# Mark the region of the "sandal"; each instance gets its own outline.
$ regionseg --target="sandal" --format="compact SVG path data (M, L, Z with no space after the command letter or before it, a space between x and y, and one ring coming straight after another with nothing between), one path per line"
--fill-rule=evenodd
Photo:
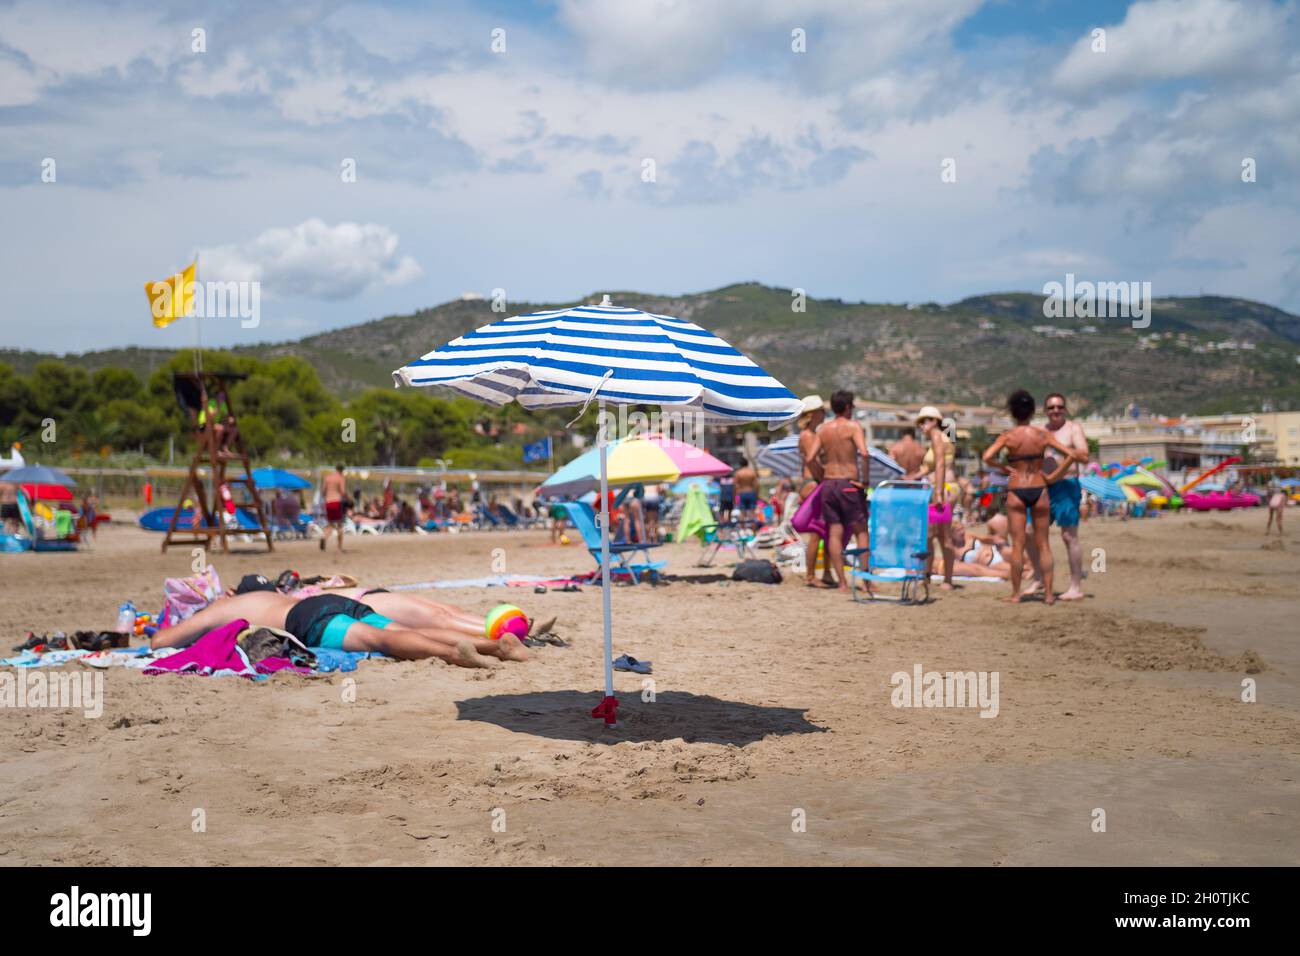
M640 661L635 658L628 655L624 654L613 662L613 669L620 671L627 671L642 674L650 674L652 670L651 662L647 661Z

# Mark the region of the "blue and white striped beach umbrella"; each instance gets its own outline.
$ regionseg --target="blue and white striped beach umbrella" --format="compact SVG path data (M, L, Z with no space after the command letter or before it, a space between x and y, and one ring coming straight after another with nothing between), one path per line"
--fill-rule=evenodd
M753 421L781 422L799 415L801 404L788 389L732 346L694 323L677 318L602 304L531 313L498 321L462 336L392 373L398 385L436 385L492 405L503 405L513 400L530 409L583 404L595 397L617 404L650 404L699 413L707 424L735 424Z
M802 412L802 404L788 389L729 344L694 323L669 316L612 306L607 295L601 304L538 312L500 320L457 338L392 373L397 385L435 386L499 407L513 400L530 409L601 403L659 405L665 412L682 411L710 424L739 424L762 421L775 425L793 420ZM605 643L605 700L593 713L612 725L617 703L613 693L610 569L608 523L601 521L601 560ZM609 500L604 436L599 437L601 501Z

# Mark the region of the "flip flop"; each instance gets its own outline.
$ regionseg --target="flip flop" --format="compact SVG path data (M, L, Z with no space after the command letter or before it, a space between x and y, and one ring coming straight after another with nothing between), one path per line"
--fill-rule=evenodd
M557 619L557 616L552 616L539 625L535 619L530 620L527 636L533 636L548 633L555 624Z
M615 670L632 672L642 674L650 674L652 670L651 662L647 661L640 661L635 658L628 655L624 654L613 662L613 666Z

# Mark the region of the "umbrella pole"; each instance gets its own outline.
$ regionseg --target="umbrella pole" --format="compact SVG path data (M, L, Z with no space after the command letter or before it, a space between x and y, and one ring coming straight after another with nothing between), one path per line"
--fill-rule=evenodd
M605 400L601 398L599 404L597 443L599 451L600 483L600 514L602 599L603 605L605 699L592 715L603 717L610 728L617 725L617 702L614 696L613 681L610 552L609 534L610 514L608 494L607 452L605 410Z

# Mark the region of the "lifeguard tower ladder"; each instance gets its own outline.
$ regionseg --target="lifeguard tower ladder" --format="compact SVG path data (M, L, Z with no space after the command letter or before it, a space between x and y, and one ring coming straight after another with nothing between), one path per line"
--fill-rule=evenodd
M173 382L176 398L194 427L195 447L186 481L181 490L162 544L163 552L171 545L190 546L198 544L210 550L216 538L223 552L229 552L229 536L235 534L264 537L269 552L273 550L272 533L256 488L250 463L228 394L228 382L241 380L244 375L204 372L174 373ZM241 485L246 487L258 527L231 526L227 524L227 514L220 502L222 486L231 489ZM185 524L180 521L181 512L187 499L193 500L193 519ZM243 476L227 476L227 467L233 463L242 464ZM211 479L211 502L201 473L208 468Z

